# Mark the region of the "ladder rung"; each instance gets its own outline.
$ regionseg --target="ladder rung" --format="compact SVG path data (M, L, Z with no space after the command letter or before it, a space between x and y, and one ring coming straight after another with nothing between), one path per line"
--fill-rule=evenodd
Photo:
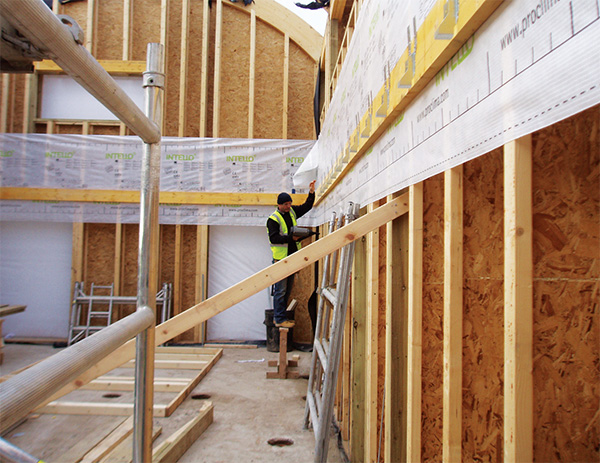
M88 313L90 314L88 315L93 316L103 316L101 317L109 316L110 314L110 312L107 312L93 311Z
M318 430L319 424L316 406L315 399L312 391L308 391L307 396L307 402L309 407L310 413L310 418L315 435L318 435Z
M314 344L319 357L319 360L321 364L324 371L327 371L328 360L327 355L321 343L318 339L315 339Z
M322 295L334 306L336 305L337 299L337 290L330 288L327 287L322 290Z

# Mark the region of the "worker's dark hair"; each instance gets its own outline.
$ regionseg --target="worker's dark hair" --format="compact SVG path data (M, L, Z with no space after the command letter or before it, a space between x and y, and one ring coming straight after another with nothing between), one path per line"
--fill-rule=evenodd
M284 192L283 192L279 194L277 198L277 204L279 205L283 204L287 202L292 202L292 198L291 197L288 193Z

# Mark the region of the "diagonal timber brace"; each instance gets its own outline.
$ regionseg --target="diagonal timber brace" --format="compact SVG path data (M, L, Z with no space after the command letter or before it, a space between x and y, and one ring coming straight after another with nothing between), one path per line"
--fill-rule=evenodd
M160 345L198 324L203 322L288 276L317 261L325 256L408 212L408 193L404 194L334 232L303 248L289 257L270 266L204 301L197 304L155 328L155 345ZM128 342L68 384L45 403L55 400L130 360L135 357L135 344L133 340Z

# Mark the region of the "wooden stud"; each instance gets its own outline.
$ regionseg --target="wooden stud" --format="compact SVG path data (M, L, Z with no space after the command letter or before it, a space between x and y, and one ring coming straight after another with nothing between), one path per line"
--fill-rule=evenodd
M215 0L216 6L216 21L215 44L214 67L213 92L213 116L212 137L215 138L219 137L220 119L220 87L222 35L222 0Z
M123 233L123 225L120 223L115 223L115 241L114 268L113 272L114 276L113 280L114 288L114 295L121 295L122 277L122 271L124 263L123 260L124 238ZM120 313L117 313L117 319L121 318ZM113 318L115 315L113 313Z
M195 299L198 303L204 301L207 297L208 253L209 226L205 225L198 225L196 237L196 261L195 284ZM207 322L202 323L194 326L194 333L193 337L195 342L206 342L206 336Z
M182 14L180 60L180 76L179 101L178 124L178 137L185 137L186 125L186 112L187 92L188 58L189 17L190 15L190 4L189 0L182 0Z
M505 265L504 274L505 326L504 348L504 460L516 462L533 462L533 278L532 227L532 147L531 134L504 145L504 257Z
M351 396L351 359L352 319L351 308L348 306L344 327L344 331L342 351L342 368L341 372L342 380L342 397L341 424L342 440L347 441L350 439L350 418Z
M85 46L87 50L90 54L94 55L94 36L96 27L96 12L97 14L96 5L96 0L88 0L86 24L87 24L85 38Z
M283 81L283 108L282 121L283 121L282 136L283 140L288 138L288 118L289 96L289 76L290 54L290 36L286 33L284 37L284 58Z
M98 62L106 72L113 76L119 76L121 75L128 76L132 75L140 77L146 68L146 61L118 60L98 60ZM66 74L60 66L53 61L49 60L43 60L34 62L34 68L37 73L42 74ZM101 121L105 123L109 121Z
M27 74L25 77L25 84L23 110L23 122L22 129L23 133L28 133L32 132L33 126L33 120L36 114L38 90L38 76L35 74Z
M10 86L11 74L7 73L2 73L2 96L0 108L0 130L3 134L8 132L9 99L10 91Z
M209 0L203 0L203 13L202 36L201 80L200 97L200 110L199 133L199 137L206 137L207 131L207 103L208 81L208 65L209 43L209 27L210 19Z
M104 439L90 450L78 463L94 463L98 462L103 458L110 453L133 432L133 415L124 421ZM67 462L72 460L63 460Z
M198 415L188 422L181 428L164 441L153 451L152 460L153 463L168 463L178 461L183 455L208 427L213 421L213 412L214 408L211 402L204 402L201 407Z
M122 60L125 61L129 60L130 47L131 25L131 11L132 5L131 0L123 0L123 41L122 56Z
M116 463L132 463L133 434L131 434L103 459L100 461L103 463L109 462ZM149 438L151 444L155 441L162 432L162 427L158 426L152 429ZM152 456L151 454L142 460L144 462L148 462L152 461ZM152 445L148 445L149 448L151 451Z
M309 265L340 248L408 211L408 194L404 195L378 208L371 213L351 222L344 227L316 241L293 254L221 292L194 306L156 327L155 345L160 345L187 330L191 326L205 321L219 313ZM135 342L129 341L72 381L51 397L49 401L62 396L133 358L135 354Z
M182 308L182 236L182 226L178 224L175 225L174 262L173 300L173 315L181 314Z
M351 295L353 324L352 331L351 398L350 439L350 453L355 456L357 462L362 460L365 452L365 428L366 378L366 329L367 325L366 316L366 237L356 240L352 274L352 291Z
M364 462L372 462L377 460L378 448L378 435L377 431L378 417L378 323L379 297L379 231L378 226L367 235L366 282L367 286L366 311L366 352L365 356L366 364L365 431L365 447ZM372 203L367 206L368 215L373 213L378 204Z
M63 401L52 402L37 410L38 413L51 414L85 415L120 416L128 416L133 414L133 409L134 405L130 403L107 403L85 402ZM166 417L166 405L160 404L153 407L153 413L154 417Z
M407 312L408 262L408 217L405 215L387 223L386 228L386 305L385 309L386 321L385 383L384 425L384 461L405 461L406 424L404 407L406 394L406 337L404 320ZM394 200L395 195L388 195L388 201Z
M255 75L256 53L256 12L252 8L250 18L250 56L249 58L250 62L249 77L249 89L248 124L248 138L250 139L254 138L254 114L255 84Z
M444 194L444 297L443 346L444 365L443 374L443 459L448 462L461 461L462 433L462 316L463 296L462 292L463 282L463 255L462 194L463 188L462 165L445 171Z
M422 380L422 325L423 243L423 181L409 187L409 243L408 306L407 391L407 444L406 461L421 461L421 429L422 409L421 402Z

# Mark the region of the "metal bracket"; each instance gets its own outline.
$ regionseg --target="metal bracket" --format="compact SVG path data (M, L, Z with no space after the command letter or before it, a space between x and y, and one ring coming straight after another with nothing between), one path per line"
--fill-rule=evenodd
M68 28L77 44L84 45L85 33L74 19L68 15L60 14L61 15L56 15L59 20Z

